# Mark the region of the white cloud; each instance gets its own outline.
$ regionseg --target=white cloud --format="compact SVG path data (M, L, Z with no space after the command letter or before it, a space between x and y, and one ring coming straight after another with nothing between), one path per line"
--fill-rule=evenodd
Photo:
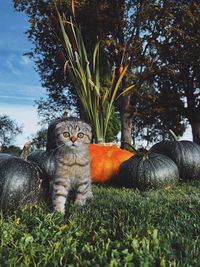
M40 97L41 97L45 96L46 90L42 87L40 85L22 84L21 85L21 81L18 82L20 83L14 83L0 82L0 103L11 103L15 102L15 104L28 104L30 105L34 103L34 101L40 99Z
M8 55L5 61L8 68L11 72L12 74L17 75L23 75L25 70L26 72L30 71L33 71L33 67L34 65L33 61L29 60L31 59L27 57L29 56L20 55L12 53ZM26 69L28 68L29 70Z
M16 145L21 147L22 148L25 143L29 140L30 140L31 135L36 133L36 132L42 127L38 125L39 119L37 113L37 108L33 106L29 105L6 105L6 104L0 106L0 114L5 114L9 116L12 119L16 120L16 121L19 125L23 124L23 134L18 136L17 137L14 143Z
M21 58L19 62L22 66L28 68L26 67L31 67L32 69L33 63L32 59L31 61L30 58L27 56L21 56Z
M19 89L17 90L25 91L29 90L27 91L31 92L29 91L34 92L37 90L42 90L40 91L45 92L45 90L42 86L38 85L24 84L19 83L15 84L17 83L13 83L1 82L0 80L0 87L2 88L6 88L10 87L8 88L13 89L17 87Z
M22 73L16 65L17 61L17 56L15 54L11 54L7 57L6 62L6 64L9 69L12 73L13 74L17 75L21 75L21 73Z

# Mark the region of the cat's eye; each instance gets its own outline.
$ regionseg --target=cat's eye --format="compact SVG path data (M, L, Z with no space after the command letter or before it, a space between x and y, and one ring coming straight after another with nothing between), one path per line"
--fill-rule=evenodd
M79 138L83 138L84 137L84 133L80 132L81 133L78 133L77 137Z
M70 133L68 132L64 132L63 135L64 138L66 138L70 137Z

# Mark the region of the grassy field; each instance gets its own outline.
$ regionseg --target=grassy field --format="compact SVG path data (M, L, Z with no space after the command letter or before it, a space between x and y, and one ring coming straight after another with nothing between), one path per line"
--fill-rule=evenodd
M134 266L138 267L157 266L170 266L191 267L200 266L200 182L191 182L180 185L173 189L142 192L132 190L98 186L93 185L94 197L84 208L78 208L69 200L65 217L57 213L52 215L48 206L44 204L21 210L13 215L6 217L1 216L0 238L0 266L91 266Z

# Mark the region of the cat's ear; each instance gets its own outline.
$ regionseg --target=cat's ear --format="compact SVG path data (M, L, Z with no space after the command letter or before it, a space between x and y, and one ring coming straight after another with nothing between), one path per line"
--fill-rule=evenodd
M88 135L91 142L92 136L92 127L88 124L86 130L87 128Z
M56 124L55 129L56 130L57 130L65 126L66 125L66 121L61 120L60 122Z
M90 132L92 132L92 129L90 125L88 124L87 123L86 129Z
M84 126L84 131L89 140L90 142L92 138L92 127L87 123L85 123Z
M89 123L88 125L88 122L82 121L82 126L84 130L85 131L92 132L92 129Z

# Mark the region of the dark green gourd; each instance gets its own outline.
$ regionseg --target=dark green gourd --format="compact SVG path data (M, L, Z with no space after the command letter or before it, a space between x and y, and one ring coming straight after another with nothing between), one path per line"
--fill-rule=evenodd
M48 151L39 150L30 154L27 159L30 161L37 163L49 177L49 179L51 179L50 177L52 177L54 173L55 167L55 161L53 153L47 152Z
M151 151L155 153L159 153L167 156L173 160L177 165L178 166L180 179L185 180L187 180L200 179L200 146L194 142L188 141L182 140L184 141L162 141L152 146Z
M137 188L141 190L164 188L170 187L174 185L178 182L179 176L178 169L175 163L169 158L165 156L154 153L149 153L143 154L137 154L132 157L121 164L120 169L119 181L123 187L124 186L133 188Z
M45 199L48 189L47 183L48 185L47 177L40 167L36 163L30 162L20 158L11 155L0 153L0 208L3 212L8 213L6 212L14 211L20 207L24 207L30 204L34 204L40 199L44 197Z

